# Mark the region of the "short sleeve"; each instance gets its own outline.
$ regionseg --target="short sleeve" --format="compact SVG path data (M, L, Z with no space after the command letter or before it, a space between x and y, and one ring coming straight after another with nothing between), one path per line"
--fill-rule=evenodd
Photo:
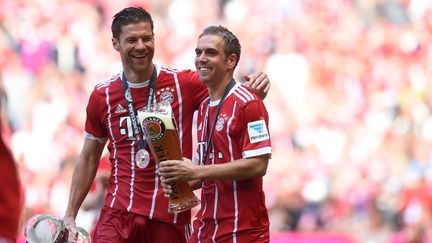
M95 90L90 95L88 104L86 109L86 113L85 132L90 135L96 138L107 138L107 132L106 127L103 122L103 118L104 114L103 109L106 106L100 101L104 99L101 94Z
M258 98L245 104L241 112L240 120L242 128L240 134L240 142L242 150L242 157L245 158L253 157L265 154L271 154L271 145L270 132L268 126L268 114L266 109L262 101Z

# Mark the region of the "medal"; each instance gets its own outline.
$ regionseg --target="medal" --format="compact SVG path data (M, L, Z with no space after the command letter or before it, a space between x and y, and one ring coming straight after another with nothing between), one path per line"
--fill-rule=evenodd
M150 159L148 151L144 149L140 149L136 154L136 165L140 168L146 168L148 166Z
M145 150L146 144L144 137L143 131L141 131L136 115L136 111L135 111L133 103L133 98L124 72L123 70L121 81L122 79L122 86L124 93L124 97L127 103L127 106L134 136L137 141L138 145L138 150L135 156L135 162L138 168L145 168L149 165L150 159L149 152ZM154 90L156 86L157 72L155 67L153 64L153 71L149 82L149 86L147 98L147 107L151 106L154 96Z

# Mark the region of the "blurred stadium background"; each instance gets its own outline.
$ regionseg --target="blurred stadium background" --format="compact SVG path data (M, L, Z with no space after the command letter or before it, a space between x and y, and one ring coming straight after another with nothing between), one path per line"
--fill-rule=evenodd
M269 112L273 154L265 181L266 200L271 221L272 242L352 242L373 243L432 242L432 0L165 0L129 1L107 0L1 0L0 5L0 54L1 88L7 95L9 127L5 132L16 159L25 193L25 208L23 222L34 214L41 213L62 217L66 207L74 161L82 146L86 104L90 92L95 84L111 76L121 69L119 57L112 48L110 26L113 14L126 6L141 6L149 10L154 18L156 45L155 61L174 67L193 69L194 49L198 35L206 25L219 24L227 26L238 36L242 44L242 55L236 76L259 70L265 71L271 79L272 87L265 101ZM91 231L98 209L81 210L77 223Z

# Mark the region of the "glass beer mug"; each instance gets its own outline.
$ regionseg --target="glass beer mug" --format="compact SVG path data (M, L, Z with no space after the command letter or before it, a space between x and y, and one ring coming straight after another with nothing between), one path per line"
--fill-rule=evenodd
M147 143L154 157L157 164L166 160L182 160L183 158L181 150L179 137L175 121L170 103L166 101L161 101L163 102L138 110L138 118L141 128L145 135ZM177 181L171 185L173 192L170 197L168 211L174 213L185 211L198 205L200 201L195 195L189 185L186 181Z

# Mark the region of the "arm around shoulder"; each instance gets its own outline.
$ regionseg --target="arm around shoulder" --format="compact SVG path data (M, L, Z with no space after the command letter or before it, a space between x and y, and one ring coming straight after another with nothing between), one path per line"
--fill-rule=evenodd
M247 75L245 75L244 78L247 82L244 83L245 87L246 86L263 100L264 100L267 95L269 90L270 90L270 80L266 74L262 72L258 72L253 74Z

